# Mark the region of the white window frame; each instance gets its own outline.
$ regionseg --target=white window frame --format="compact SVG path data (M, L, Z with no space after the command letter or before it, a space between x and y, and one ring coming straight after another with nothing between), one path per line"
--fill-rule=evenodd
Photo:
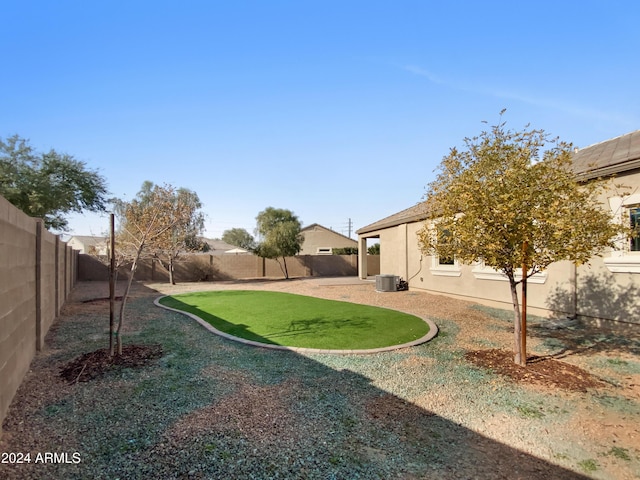
M603 260L604 264L609 271L613 273L640 273L640 251L631 251L628 238L621 238L616 241L617 248L609 253ZM614 216L614 221L621 224L630 222L630 209L640 207L640 193L635 193L624 197L617 196L609 198L609 204Z
M627 220L631 223L631 210L634 209L640 209L640 204L634 204L636 205L631 205L625 206L625 211ZM631 250L630 240L626 240L629 242L629 254L632 255L640 255L640 249L638 250ZM636 228L640 227L640 225L636 225Z
M431 256L431 265L430 270L431 274L435 276L439 276L460 277L462 273L459 262L454 255L454 264L440 264L440 256L433 252ZM432 223L430 227L431 231L431 235L436 235L437 223Z
M461 276L462 272L458 261L454 256L454 262L452 265L442 264L439 263L439 256L433 253L432 258L432 264L430 269L431 275L442 276L446 276L457 277Z
M508 281L508 277L502 272L491 267L485 265L484 261L480 261L472 270L472 273L476 279L496 281ZM535 273L535 274L527 278L527 283L536 284L542 284L546 283L548 275L546 271ZM514 279L519 282L522 278L522 268L517 268L514 272Z

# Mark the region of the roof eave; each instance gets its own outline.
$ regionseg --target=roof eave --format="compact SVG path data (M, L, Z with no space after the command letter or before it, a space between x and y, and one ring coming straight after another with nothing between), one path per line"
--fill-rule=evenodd
M361 235L393 227L407 223L411 223L425 220L429 217L425 212L420 214L416 214L399 219L391 220L387 222L371 224L371 225L363 227L355 232L356 234Z
M640 158L630 160L625 162L598 168L579 173L576 176L579 181L586 181L604 177L610 177L622 173L640 169Z

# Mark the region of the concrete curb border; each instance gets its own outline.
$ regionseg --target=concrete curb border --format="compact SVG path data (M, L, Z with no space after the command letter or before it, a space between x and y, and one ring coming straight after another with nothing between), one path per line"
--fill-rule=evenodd
M171 295L162 295L154 300L154 304L161 308L188 316L197 322L207 330L226 339L247 345L269 349L290 351L298 353L327 354L372 354L392 351L415 346L428 342L438 334L438 327L431 319L413 314L410 314L421 318L429 327L429 332L424 336L416 340L402 344L371 349L346 350L330 349L319 349L299 347L293 347L268 344L245 339L228 334L217 329L201 318L194 314L162 305L160 299Z

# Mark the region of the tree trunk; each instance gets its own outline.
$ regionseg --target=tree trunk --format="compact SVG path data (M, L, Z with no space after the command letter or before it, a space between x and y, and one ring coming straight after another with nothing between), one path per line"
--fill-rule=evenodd
M523 357L526 364L526 353L522 351L521 339L523 334L522 329L521 312L519 306L517 291L517 285L512 273L508 275L509 279L511 293L514 312L514 361L516 364L523 365Z
M522 295L521 314L519 320L519 324L518 333L515 340L517 344L515 362L516 363L522 366L526 366L527 360L526 338L527 332L526 294L527 285L527 281L526 277L523 277L522 282Z
M288 271L286 261L286 257L283 256L284 271L285 275L285 279L289 279Z
M125 309L126 303L130 290L136 269L139 258L142 251L142 247L140 247L137 252L132 264L129 279L128 279L126 288L123 294L121 303L120 308L119 319L117 327L115 334L116 338L117 349L117 353L120 357L122 354L122 347L121 330L123 323Z
M520 338L515 340L520 343L516 351L520 353L519 358L516 354L516 363L522 366L526 366L527 360L526 340L527 330L527 314L526 310L527 306L527 281L528 265L527 256L528 242L525 240L522 247L523 258L522 267L522 272L521 289L522 293L521 304L520 329Z
M521 287L522 294L521 297L521 317L520 340L520 344L519 351L521 352L520 361L520 366L526 366L527 360L527 350L526 346L527 326L527 277L528 267L525 261L522 267L523 273Z
M173 255L170 255L169 260L169 266L168 271L169 269L169 280L171 285L175 285L174 272L174 259Z

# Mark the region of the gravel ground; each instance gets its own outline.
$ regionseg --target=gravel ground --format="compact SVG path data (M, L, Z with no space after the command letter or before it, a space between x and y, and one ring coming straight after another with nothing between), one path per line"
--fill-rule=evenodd
M64 380L60 373L80 356L107 347L108 303L95 300L107 296L107 285L96 282L80 283L48 336L46 349L38 354L5 419L0 446L0 478L15 479L103 478L214 479L342 479L579 478L640 479L640 342L637 329L623 335L580 327L558 330L547 329L545 322L532 319L528 353L542 357L550 355L598 380L598 387L579 390L556 388L524 375L518 382L468 361L472 352L511 348L513 335L509 313L418 291L378 293L372 283L343 279L306 279L302 280L183 284L175 286L160 284L137 285L128 304L125 345L147 345L153 353L141 368L122 363L87 381ZM432 318L441 329L437 337L425 345L373 355L337 355L301 354L250 347L216 337L187 317L155 307L152 301L161 294L222 288L276 290L389 307Z

